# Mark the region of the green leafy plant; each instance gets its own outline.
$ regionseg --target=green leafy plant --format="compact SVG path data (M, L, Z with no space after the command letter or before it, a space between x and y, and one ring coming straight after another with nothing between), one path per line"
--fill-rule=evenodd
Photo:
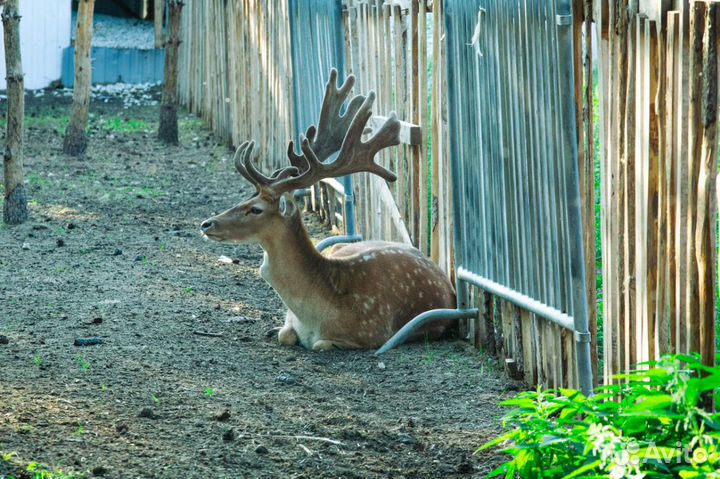
M77 355L76 359L80 365L83 370L88 370L92 367L90 363L85 357L81 355Z
M207 388L205 391L205 395L208 397L213 397L216 393L216 391L212 388Z
M659 361L641 364L638 369L616 377L624 383L598 388L593 396L585 397L579 391L566 389L526 392L501 404L513 407L503 420L508 431L479 449L501 448L510 458L488 477L555 479L641 479L645 478L720 479L720 415L702 408L703 401L716 394L720 385L720 368L705 367L697 356L675 355L662 357Z
M41 356L40 355L36 355L33 359L33 363L34 363L36 367L41 367L43 363L43 360Z

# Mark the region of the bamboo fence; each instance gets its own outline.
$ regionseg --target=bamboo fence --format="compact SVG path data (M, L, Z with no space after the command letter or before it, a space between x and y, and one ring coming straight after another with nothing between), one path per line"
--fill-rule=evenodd
M179 100L191 111L206 119L219 135L234 146L248 139L256 140L259 165L267 171L287 165L286 151L287 141L292 138L292 77L287 0L278 0L271 5L261 0L226 1L222 0L185 0L186 5L183 11L183 40L180 46L179 71Z
M648 1L594 1L594 13L600 36L602 227L605 327L604 333L605 377L608 382L612 375L669 352L700 352L706 364L714 364L715 356L716 181L717 169L718 11L719 1L676 2L671 5Z
M719 1L573 0L573 10L576 117L589 306L591 329L596 320L595 245L594 136L600 134L600 192L604 327L601 355L594 345L595 359L603 355L605 378L666 352L701 352L707 364L714 362L716 273L718 54ZM355 175L358 230L366 238L413 243L453 275L453 227L448 123L444 2L440 0L343 0L346 72L357 75L356 92L377 91L374 125L393 110L403 122L401 147L381 154L380 163L398 172L399 180L391 185L371 175ZM186 0L180 58L179 96L183 104L209 121L217 133L234 145L251 138L258 142L263 169L285 166L285 144L293 135L292 65L287 0L270 3L256 0L238 2ZM475 301L483 308L483 317L464 325L464 333L478 346L506 361L510 373L528 382L554 386L573 384L572 339L513 306L475 290ZM592 37L598 40L600 128L593 132ZM334 201L328 201L325 216L335 218Z

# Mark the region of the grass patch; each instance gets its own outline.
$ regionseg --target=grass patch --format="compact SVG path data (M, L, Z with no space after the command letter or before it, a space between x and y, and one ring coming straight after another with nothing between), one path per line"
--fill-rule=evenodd
M33 461L25 461L19 458L15 452L4 452L0 451L0 477L8 479L81 479L87 477L82 474L67 473L58 468L53 468L45 466Z
M135 133L148 131L150 127L149 123L143 120L113 117L113 118L101 120L97 123L101 128L109 132L118 133Z

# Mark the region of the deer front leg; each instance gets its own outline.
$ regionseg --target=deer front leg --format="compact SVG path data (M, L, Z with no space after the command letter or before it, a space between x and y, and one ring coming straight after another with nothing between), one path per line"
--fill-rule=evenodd
M335 345L332 341L326 340L318 340L313 344L312 349L312 350L316 352L332 350L335 346Z
M291 346L297 344L298 340L297 334L292 325L292 313L288 311L285 322L284 326L280 330L278 334L278 340L280 344L285 345Z

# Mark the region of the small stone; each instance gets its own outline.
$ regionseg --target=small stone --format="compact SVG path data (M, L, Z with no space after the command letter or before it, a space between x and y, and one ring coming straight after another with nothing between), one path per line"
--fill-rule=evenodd
M122 434L126 433L129 429L128 425L124 423L117 423L115 427L116 431L120 434Z
M227 323L251 322L256 321L259 319L245 316L234 316L225 320L226 324Z
M91 471L92 474L96 476L103 476L109 471L103 466L95 466Z
M255 448L255 452L258 454L266 454L270 451L268 451L267 447L263 446L264 445L260 445Z
M157 419L157 417L153 411L150 407L144 407L137 416L141 418Z
M69 223L67 226L67 229L70 230L77 228L75 227L77 226L73 223Z
M230 411L226 410L221 413L215 417L216 420L221 422L225 422L229 420L231 416L231 415Z
M76 338L74 341L74 345L80 347L96 345L99 345L103 343L102 339L98 337L90 337L86 338Z
M380 370L382 370L386 369L386 366L384 362L379 362L377 366Z
M232 264L233 262L234 261L230 258L226 256L220 256L218 259L218 263L225 264Z
M92 320L92 323L98 325L103 323L103 318L101 317L97 317Z
M298 383L298 379L292 375L288 373L282 373L275 377L275 381L283 384L290 385L294 385Z
M60 239L57 239L56 243L58 247L64 247L65 245L65 241L63 239L59 238Z
M140 262L144 260L145 258L145 256L139 255L135 257L135 261L138 262Z
M116 249L112 255L113 256L119 256L123 254L122 250L118 249Z
M223 441L227 442L231 442L235 440L236 436L234 429L228 429L223 433L222 437Z
M0 335L0 345L5 345L9 344L9 339L8 337L4 335Z
M23 243L22 245L22 249L25 250L30 250L30 244L28 243Z
M398 440L400 443L407 444L413 444L417 443L417 441L412 435L404 433L400 433L399 435L398 433Z
M469 474L475 471L473 465L468 462L461 462L456 468L457 472L461 474Z

